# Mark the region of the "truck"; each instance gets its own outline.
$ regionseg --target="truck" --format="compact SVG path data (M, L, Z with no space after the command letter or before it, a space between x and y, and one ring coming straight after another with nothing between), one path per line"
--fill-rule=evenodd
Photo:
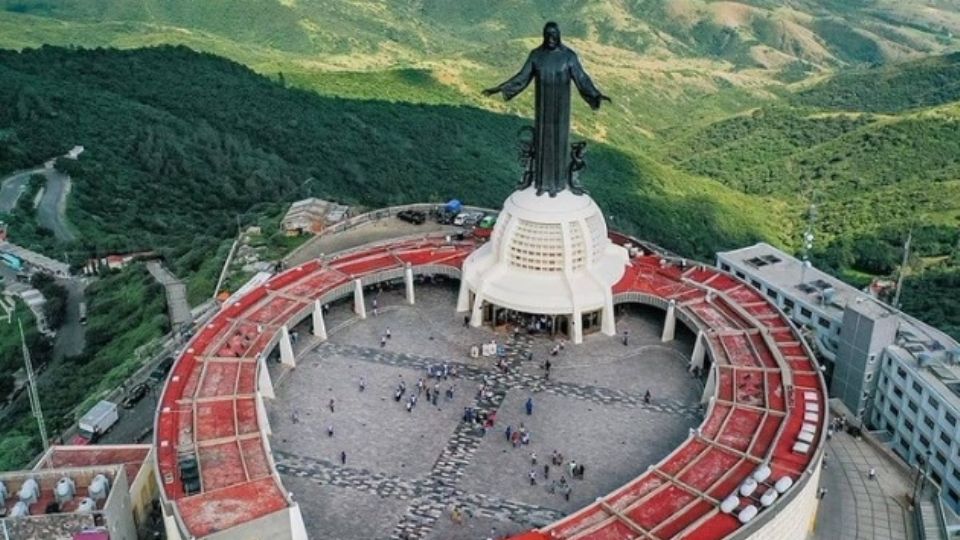
M117 422L119 418L118 405L115 403L104 400L101 400L82 417L78 422L79 432L71 442L75 445L84 445L93 444Z

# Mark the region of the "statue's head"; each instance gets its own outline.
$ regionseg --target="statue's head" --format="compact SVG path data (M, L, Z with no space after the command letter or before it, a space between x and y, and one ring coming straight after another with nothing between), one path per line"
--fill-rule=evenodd
M561 35L559 27L557 23L551 21L546 23L543 30L543 46L551 50L555 49L561 45Z

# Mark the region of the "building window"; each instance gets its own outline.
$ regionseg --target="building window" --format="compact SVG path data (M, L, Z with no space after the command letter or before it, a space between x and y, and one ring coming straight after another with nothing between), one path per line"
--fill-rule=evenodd
M960 483L960 470L956 469L955 468L952 472L952 474L955 480L959 483Z
M763 289L762 285L759 281L751 279L751 285L755 287L756 289L761 290Z
M742 280L745 280L746 277L744 273L739 271L738 270L735 274L736 276Z
M935 471L930 471L930 476L933 481L939 486L942 485L942 479L939 474Z
M941 452L938 451L935 453L935 457L939 463L943 466L947 465L946 464L946 458Z
M947 446L948 448L951 444L951 440L950 437L946 434L942 432L938 435L943 444Z
M794 301L788 298L784 298L783 302L785 307L791 309L792 309L796 306L795 305Z
M768 296L774 300L778 300L778 293L773 289L768 289L766 293Z
M947 412L946 414L945 412L945 419L948 424L954 427L956 426L956 419L951 413Z
M926 448L930 446L930 441L925 436L921 434L918 438L918 441L922 447Z
M732 269L731 268L727 263L721 263L721 265L720 265L722 270L728 272Z
M817 324L822 327L829 330L831 326L831 325L830 321L821 317L818 317Z
M933 420L929 417L925 416L923 419L924 423L929 429L933 430L935 426L935 424Z
M888 409L889 413L895 417L896 417L898 412L897 407L892 403L888 404Z
M960 497L958 497L957 493L952 489L948 489L948 495L951 500L954 504L956 504L960 503Z
M914 429L914 427L913 423L908 420L904 419L904 426L907 430L908 432L912 433Z
M905 379L907 375L906 371L901 367L898 366L896 372L898 377L902 379Z
M800 312L803 317L810 318L812 317L812 313L809 309L802 307L801 306Z
M915 381L913 382L912 383L912 388L915 393L920 394L921 394L923 389L921 385Z
M912 412L917 413L918 411L918 405L911 400L908 400L908 407Z
M933 397L935 396L929 396L927 400L928 404L932 407L933 410L938 410L939 408L939 404L935 398Z
M899 398L903 398L903 393L902 389L898 386L894 384L893 391L894 395Z

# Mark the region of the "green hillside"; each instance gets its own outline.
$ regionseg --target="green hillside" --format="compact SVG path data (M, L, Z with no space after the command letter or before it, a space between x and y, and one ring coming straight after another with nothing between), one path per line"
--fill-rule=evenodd
M289 200L302 196L301 184L312 176L311 192L328 198L371 206L458 197L473 204L497 206L510 191L519 173L512 146L523 119L462 106L409 104L324 97L288 88L223 59L170 47L137 51L45 49L0 53L0 100L13 105L0 111L0 126L9 135L0 169L18 169L81 142L88 148L79 161L64 163L76 180L68 213L90 250L166 249L184 275L193 272L215 245L234 230L234 214L246 212L262 201ZM707 257L715 250L761 237L777 242L784 226L777 203L728 190L713 181L677 172L602 144L591 146L585 182L599 202L620 218L623 227L642 232L678 251ZM693 232L692 214L713 224L707 232ZM758 205L769 209L761 215L748 210Z
M76 165L78 178L106 173L103 187L80 186L68 212L84 228L85 248L164 245L188 276L231 230L232 214L256 211L258 202L292 200L306 177L317 177L317 195L375 205L456 194L476 203L497 205L516 177L512 146L515 129L528 121L532 92L509 103L481 97L478 91L512 74L535 44L543 20L556 19L595 80L615 101L597 114L575 103L575 131L592 140L587 183L618 226L688 255L709 258L713 249L762 238L792 250L808 204L817 203L818 262L855 281L869 278L866 268L891 270L906 229L927 227L941 235L955 234L960 213L960 179L957 160L959 71L956 51L960 32L960 1L814 0L716 2L704 0L573 1L516 0L451 3L434 0L235 0L229 3L183 0L0 0L0 47L18 48L51 44L126 48L174 43L230 58L267 77L255 80L250 72L180 51L140 52L136 57L79 51L67 60L37 53L6 61L15 111L52 110L52 115L33 118L13 115L10 127L0 123L0 159L12 166L79 139L107 142ZM94 104L58 94L56 76L82 84ZM32 133L34 122L50 128L75 114L85 120L57 135ZM871 260L864 246L883 246L883 265ZM945 241L934 258L954 270ZM123 218L114 218L102 206L113 199ZM23 232L51 251L53 240ZM139 211L156 201L161 209L155 216ZM917 280L936 268L916 267ZM166 194L189 203L165 203ZM190 67L165 65L174 58Z

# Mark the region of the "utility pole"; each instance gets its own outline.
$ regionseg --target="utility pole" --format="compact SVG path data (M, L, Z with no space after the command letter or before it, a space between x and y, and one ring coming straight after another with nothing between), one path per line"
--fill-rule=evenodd
M44 452L49 449L49 442L41 407L31 360L28 348L25 341L25 337L22 325L22 321L18 317L18 323L22 346L22 353L24 358L26 371L28 379L28 391L30 402L32 412L37 421Z
M910 252L910 246L912 239L912 229L910 229L909 233L904 245L904 253L902 263L898 272L898 277L895 290L895 293L892 304L895 309L900 309L900 302L902 287L906 269L908 264Z

